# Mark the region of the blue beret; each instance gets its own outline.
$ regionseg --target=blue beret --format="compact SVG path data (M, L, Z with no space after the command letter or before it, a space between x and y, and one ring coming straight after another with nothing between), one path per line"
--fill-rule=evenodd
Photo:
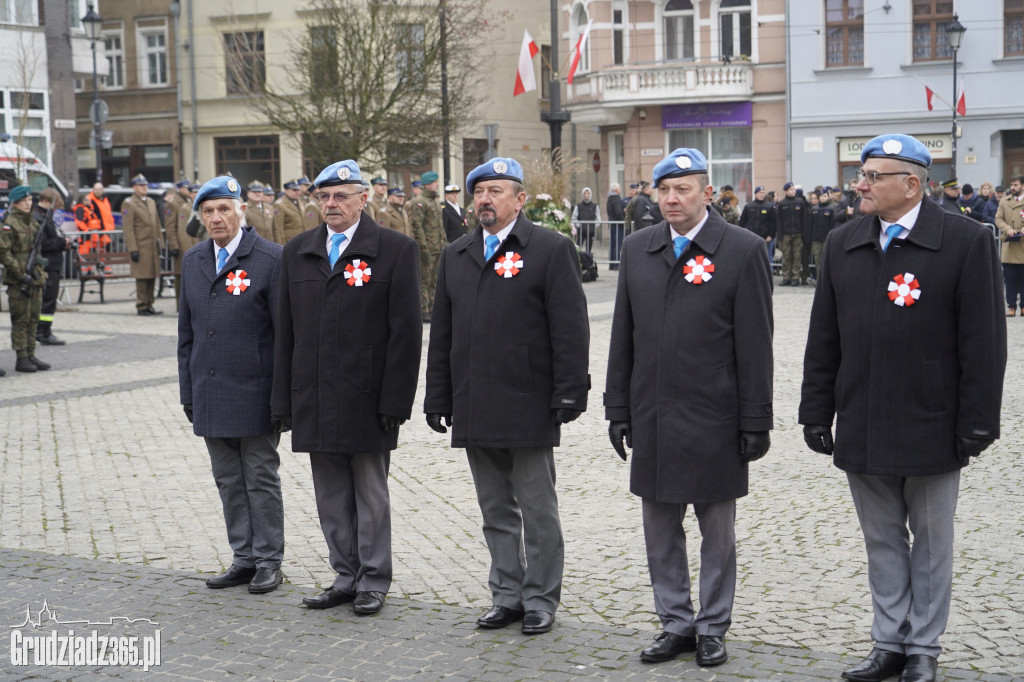
M139 185L148 185L148 181L143 174L137 174L132 180L132 186Z
M437 172L431 171L422 174L421 179L422 184L426 185L438 180L439 176Z
M524 177L521 165L515 159L504 157L496 157L473 169L466 178L467 192L472 193L477 181L486 180L505 179L523 183Z
M687 148L677 148L655 166L653 173L653 183L656 187L661 179L679 177L697 174L708 173L706 157L698 150Z
M400 187L394 187L396 188L390 188L386 193L390 196L394 195L396 196L400 196L404 197L405 195L404 190Z
M218 198L226 198L241 199L241 189L239 184L235 178L227 176L219 176L205 183L199 190L193 203L193 209L197 212L203 201Z
M22 200L31 194L31 190L29 186L25 185L21 185L12 189L9 194L9 200L12 204Z
M783 187L783 191L787 191L794 186L794 183L790 182L786 182Z
M346 184L363 184L362 178L358 164L353 160L343 160L328 166L322 170L313 183L316 188Z
M759 186L755 187L754 192L755 195L760 192L765 190L765 186Z
M412 181L411 186L414 187L421 187L423 183L419 180L414 180L416 181Z
M932 159L931 154L923 143L912 136L901 134L884 134L871 139L863 148L860 159L862 164L869 158L891 158L906 161L927 168L931 167Z
M191 181L188 179L183 179L176 183L176 187L180 189L189 187L191 185Z

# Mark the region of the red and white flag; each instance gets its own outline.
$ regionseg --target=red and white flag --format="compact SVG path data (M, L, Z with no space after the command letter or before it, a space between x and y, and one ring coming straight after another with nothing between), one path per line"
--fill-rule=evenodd
M532 91L537 89L534 67L533 66L533 58L539 52L539 48L534 41L528 30L524 30L524 36L517 71L513 96L517 96L526 92Z
M963 82L961 81L958 85L957 99L956 104L956 111L958 115L962 116L966 115L966 106Z
M587 25L583 33L580 37L576 45L572 62L568 75L567 80L569 84L573 83L574 75L579 65L585 44L590 32L593 20L589 20Z
M925 86L926 91L927 103L927 107L929 111L933 111L933 106L932 99L935 93L927 86Z

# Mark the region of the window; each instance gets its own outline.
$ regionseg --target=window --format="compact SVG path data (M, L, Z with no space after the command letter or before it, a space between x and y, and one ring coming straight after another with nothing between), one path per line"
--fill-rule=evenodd
M673 61L694 58L694 9L691 0L670 0L665 5L664 14L665 61Z
M407 82L420 83L424 77L425 61L425 28L423 24L397 24L395 28L396 43L399 47L396 51L396 57L399 79Z
M614 132L609 135L610 164L609 173L611 181L620 185L620 196L624 197L628 196L625 178L624 132Z
M863 64L863 23L864 19L863 0L826 0L826 42L827 66L851 66Z
M573 16L570 52L569 56L570 64L575 52L575 48L578 41L585 31L589 21L589 17L585 9L582 5L578 5L575 10ZM590 69L590 40L588 39L582 50L579 64L577 69L577 73L587 73Z
M924 61L946 60L952 58L952 50L949 44L945 28L953 19L953 0L913 0L913 57L915 62Z
M125 85L124 80L124 54L122 36L120 30L113 32L103 32L102 39L108 63L108 74L105 81L105 89L112 90L123 89Z
M612 40L613 62L616 66L625 64L625 43L624 10L617 7L612 10Z
M1004 56L1024 56L1024 0L1004 0L1004 29L1005 33Z
M0 23L10 24L31 25L37 25L35 13L36 0L0 0Z
M141 72L140 82L143 87L152 87L167 86L168 79L167 30L165 26L139 28L139 55Z
M247 184L251 179L259 179L275 187L279 187L281 183L279 153L279 140L277 136L254 136L250 137L227 137L214 139L216 174L223 175L229 173L242 182Z
M47 119L47 99L44 92L0 91L0 131L11 135L11 141L20 144L30 150L44 163L48 163L50 158Z
M241 95L257 93L262 91L265 81L264 33L261 31L229 33L224 35L225 53L225 77L227 94Z
M319 84L328 89L336 87L339 81L337 39L334 27L328 26L315 26L310 28L309 62L311 69L311 82Z
M749 57L752 53L751 30L751 13L749 0L722 0L719 11L720 45L720 54L722 58L731 58L743 55Z
M697 148L708 158L710 182L714 187L719 188L724 185L732 185L736 194L742 203L752 198L752 130L750 126L668 130L668 146L672 149L679 147Z

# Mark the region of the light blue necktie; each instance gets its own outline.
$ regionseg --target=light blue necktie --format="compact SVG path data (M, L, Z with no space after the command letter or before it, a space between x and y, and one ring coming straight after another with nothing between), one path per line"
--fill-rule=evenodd
M228 253L226 248L219 248L217 256L217 272L219 273L224 267L228 258Z
M339 247L341 243L347 239L347 235L341 233L331 235L331 248L329 254L329 260L332 270L340 255Z
M691 241L689 238L682 236L673 239L675 255L675 258L678 259L687 246Z
M500 243L500 241L496 235L488 235L485 240L486 245L485 252L485 261L489 261L494 254Z
M885 231L888 236L888 238L883 246L883 252L887 250L888 247L894 238L902 231L903 227L899 224L893 223Z

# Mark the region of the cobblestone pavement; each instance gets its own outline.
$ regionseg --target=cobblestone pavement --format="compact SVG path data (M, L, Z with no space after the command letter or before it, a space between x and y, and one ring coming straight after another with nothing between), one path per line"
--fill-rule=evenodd
M802 357L812 288L778 288L775 295L775 428L771 452L752 467L751 494L738 504L739 586L729 642L733 660L723 668L700 671L691 659L644 667L635 656L657 631L644 554L639 505L628 491L628 469L609 448L601 405L615 281L604 269L599 280L586 285L592 325L590 411L563 429L563 446L556 451L566 552L565 583L557 627L550 635L527 639L516 631L476 632L471 621L491 603L486 589L487 555L465 454L426 427L416 407L391 461L395 580L384 614L359 620L343 608L317 614L297 607L301 597L332 581L316 514L308 457L291 453L287 435L282 441L287 585L259 598L238 590L212 592L199 581L231 564L220 507L203 441L192 435L177 398L174 300L158 299L161 318L136 317L130 283L111 285L104 305L90 302L58 310L54 330L68 345L37 350L55 369L34 375L15 375L13 351L0 352L8 376L0 380L0 582L0 622L14 626L45 600L65 615L88 619L111 614L149 618L164 624L162 675L206 679L236 672L278 679L327 677L359 679L561 679L575 676L710 679L828 679L869 650L870 607L864 552L844 477L826 458L806 450L796 418ZM1019 465L1024 405L1024 320L1009 320L1009 354L1001 439L964 472L958 509L954 596L941 664L948 679L1024 679L1024 583L1021 570L1024 542L1020 497L1024 471ZM12 670L0 651L0 675L62 677L132 674L124 669ZM696 555L696 523L686 518L692 555ZM0 338L6 341L10 317L0 314Z

